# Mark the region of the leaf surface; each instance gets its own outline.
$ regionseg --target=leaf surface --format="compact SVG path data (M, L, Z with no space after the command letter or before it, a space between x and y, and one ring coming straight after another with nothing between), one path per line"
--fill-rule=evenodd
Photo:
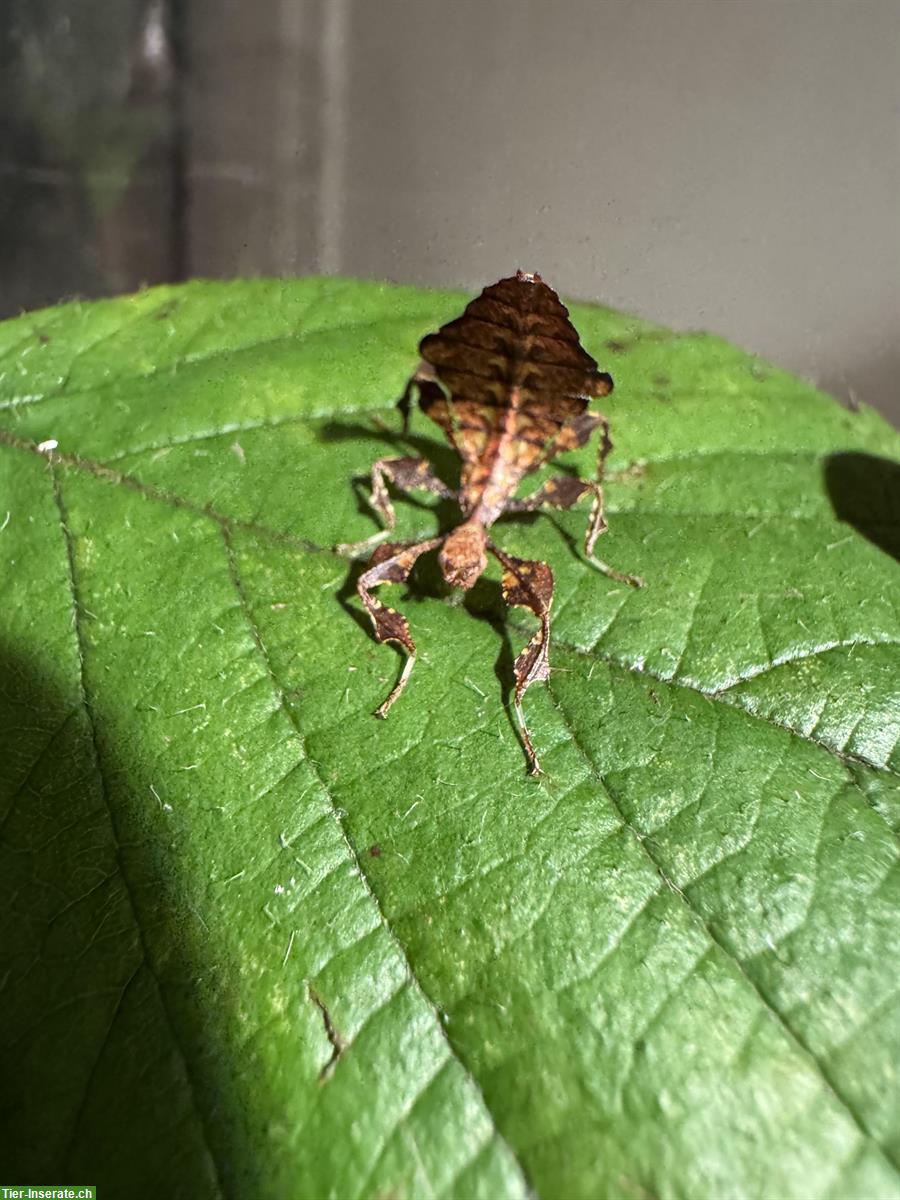
M369 536L375 523L353 482L381 455L423 452L451 485L459 466L422 418L404 446L391 408L415 362L417 340L463 309L461 295L317 279L188 285L26 315L0 326L0 944L2 1077L20 1082L0 1100L0 1157L8 1178L88 1178L113 1195L277 1197L900 1197L898 910L900 906L900 621L897 580L900 437L871 411L847 412L811 387L711 336L674 334L609 310L572 307L585 346L615 378L605 559L648 580L638 593L593 572L578 552L586 511L501 521L496 538L510 554L549 561L556 577L550 683L532 688L525 704L546 777L530 780L508 706L512 662L534 625L503 608L495 578L458 603L425 560L391 599L408 617L421 654L407 692L383 724L370 715L396 678L397 655L372 641L353 593L353 571L330 547ZM449 506L397 499L398 537L429 537L454 519ZM569 459L588 475L593 448Z

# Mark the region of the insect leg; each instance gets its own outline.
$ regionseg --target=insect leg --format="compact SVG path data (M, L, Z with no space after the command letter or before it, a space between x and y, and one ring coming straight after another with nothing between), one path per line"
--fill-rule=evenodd
M357 581L357 591L372 621L376 640L380 642L391 642L401 647L408 656L397 684L374 714L383 719L408 682L415 660L416 650L407 619L395 610L384 605L370 593L370 589L385 583L400 583L405 581L420 555L440 545L442 537L415 544L383 544L376 549L369 565Z
M549 480L533 495L524 499L508 501L504 513L525 513L537 511L544 508L570 509L586 494L592 494L594 499L585 540L585 550L589 561L602 572L610 577L635 587L643 586L643 581L639 577L620 573L594 555L593 548L599 535L608 528L603 511L603 495L600 483L569 476L558 476ZM602 442L600 454L605 457L604 447Z
M338 553L349 556L355 556L370 549L389 536L396 524L396 515L387 490L387 481L393 483L400 491L423 490L447 499L453 499L456 494L436 476L426 460L413 457L399 457L378 460L373 465L371 473L372 489L369 504L386 524L386 528L359 543L341 544L336 547Z
M576 477L568 476L557 476L549 480L539 489L528 498L509 500L503 512L512 513L529 513L545 508L569 509L585 494L593 492L593 485Z
M423 360L408 381L402 395L398 401L396 408L400 411L402 419L402 435L405 439L409 432L413 400L413 389L418 387L420 395L420 404L422 396L434 399L443 396L443 392L437 382L434 368Z
M634 587L642 587L645 581L637 576L620 572L595 556L594 547L599 536L609 528L604 513L604 499L602 487L605 463L612 448L608 419L601 414L594 414L601 432L598 453L596 473L596 480L588 484L594 496L588 524L585 534L585 553L588 559L596 568L609 577Z
M511 606L526 607L540 619L540 627L516 659L514 665L515 684L514 695L514 706L531 774L541 774L541 769L527 728L521 700L531 683L549 678L549 646L550 632L549 617L553 594L553 576L550 568L545 562L524 560L510 556L489 542L488 549L503 566L502 590L505 601Z
M411 416L413 389L416 382L416 376L414 375L409 379L399 400L396 406L401 415L402 421L402 436L404 439L408 436Z

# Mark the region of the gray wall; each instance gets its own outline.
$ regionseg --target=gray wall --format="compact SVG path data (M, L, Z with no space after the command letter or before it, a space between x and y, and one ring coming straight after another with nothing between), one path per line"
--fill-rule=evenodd
M636 311L677 328L708 327L815 380L842 397L855 397L900 412L900 0L636 0L494 3L421 1L360 6L353 23L340 160L344 183L336 268L378 277L478 285L518 265L540 270L563 291Z
M169 144L174 212L160 208L160 251L148 271L146 248L129 281L120 250L108 289L174 275L295 274L313 270L475 288L519 266L540 270L561 292L626 308L679 328L710 328L818 382L839 397L875 404L900 421L900 0L391 0L168 0L165 23L177 50L171 71L160 71L174 127ZM6 308L54 298L53 255L37 288L34 267L0 296ZM136 33L164 0L130 0ZM106 231L92 263L110 254L110 203L105 204ZM111 229L134 228L126 207ZM134 177L159 179L142 159ZM82 289L102 292L95 273ZM82 0L83 11L107 0Z

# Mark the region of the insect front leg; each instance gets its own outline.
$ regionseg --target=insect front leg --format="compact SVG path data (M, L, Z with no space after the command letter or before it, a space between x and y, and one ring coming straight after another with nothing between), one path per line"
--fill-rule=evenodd
M354 557L369 550L389 536L396 523L396 516L387 488L388 480L403 493L417 489L437 495L445 499L453 499L456 495L434 473L426 460L413 457L398 457L378 460L373 465L371 473L372 490L369 502L374 511L384 520L386 527L377 533L357 543L337 545L337 553Z
M490 542L487 547L503 566L502 591L506 604L528 608L540 621L540 627L514 662L515 687L514 692L514 706L531 774L538 775L541 770L527 726L522 707L522 699L529 686L535 681L548 679L550 630L549 617L553 594L553 576L550 568L545 562L524 560L508 555Z
M416 649L406 618L395 610L382 604L369 590L385 583L400 583L405 581L419 556L441 544L442 537L415 544L385 544L377 547L369 565L357 581L357 591L372 621L376 640L380 642L391 642L401 647L408 655L397 684L375 712L376 717L384 718L407 684L415 661Z
M402 395L397 403L397 408L401 414L402 420L402 437L407 438L409 431L413 402L413 389L418 388L420 396L420 404L423 397L433 399L440 398L444 394L439 385L434 367L423 360L408 381Z

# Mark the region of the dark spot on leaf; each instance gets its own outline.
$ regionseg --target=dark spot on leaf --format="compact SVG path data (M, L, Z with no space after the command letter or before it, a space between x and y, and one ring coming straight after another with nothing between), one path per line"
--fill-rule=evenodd
M606 341L605 348L614 353L624 353L628 348L626 344L618 340L612 339Z
M382 847L377 842L370 847L369 852L370 856L374 858L379 858L382 854Z

